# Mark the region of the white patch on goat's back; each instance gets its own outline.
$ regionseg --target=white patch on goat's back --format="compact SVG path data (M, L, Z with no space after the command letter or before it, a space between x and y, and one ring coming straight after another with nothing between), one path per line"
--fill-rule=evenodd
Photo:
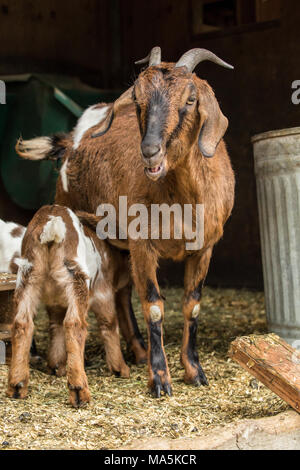
M17 258L15 261L15 263L18 267L18 271L17 275L16 286L17 289L21 286L22 282L22 278L33 266L33 265L28 259L22 258Z
M21 227L15 223L9 222L5 222L0 219L0 272L10 273L10 264L14 256L21 256L21 248L22 242L26 229L24 226L20 237L12 237L11 233L15 229Z
M68 192L68 179L67 174L68 162L68 158L67 158L62 167L60 171L60 172L62 183L63 188L65 192Z
M40 240L42 244L46 244L52 242L58 243L62 243L64 241L66 233L66 226L61 216L49 216L49 221L46 223L40 236Z
M76 150L79 146L82 138L86 131L98 124L105 118L107 114L108 108L107 106L100 108L94 105L86 110L80 118L73 132L74 132L73 136L74 142L73 148Z
M73 225L77 232L78 236L77 258L75 260L84 272L88 275L89 279L88 285L94 281L98 272L98 276L102 274L101 266L102 262L101 257L93 242L90 238L86 236L84 232L83 227L78 218L69 208L68 210L69 214L72 219Z

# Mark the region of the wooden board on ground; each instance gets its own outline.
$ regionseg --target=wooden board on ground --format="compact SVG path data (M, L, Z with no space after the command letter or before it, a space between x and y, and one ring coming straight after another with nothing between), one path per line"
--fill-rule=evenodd
M300 412L300 353L280 338L272 333L268 335L243 337L235 339L230 348L229 356L238 363L246 370L294 408L296 411Z
M11 353L11 332L14 314L13 301L14 291L16 284L16 276L9 274L4 273L0 273L0 341L5 342L6 346L6 357L8 361Z
M11 274L1 273L0 274L0 291L10 291L15 289L16 285L16 276Z
M5 341L3 342L10 341L11 339L11 327L8 327L8 325L1 325L0 323L0 341Z

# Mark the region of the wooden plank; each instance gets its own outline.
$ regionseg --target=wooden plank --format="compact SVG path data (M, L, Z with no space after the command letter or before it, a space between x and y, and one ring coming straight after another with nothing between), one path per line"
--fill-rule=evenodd
M3 341L9 340L11 336L11 326L13 321L14 313L13 298L14 294L13 292L15 288L16 282L16 276L10 274L0 273L0 340Z
M254 1L252 0L238 0L236 4L236 11L237 25L239 26L247 24L252 24L256 22L256 6Z
M11 339L11 329L9 330L1 330L1 324L0 326L0 341L5 341L3 342L10 341Z
M11 291L15 290L16 284L16 282L14 281L9 281L11 282L4 283L0 283L0 290L1 292L6 291Z
M6 291L10 291L15 289L16 285L16 276L14 275L4 273L0 273L0 292Z
M256 14L257 20L258 22L262 22L271 21L276 19L280 19L281 15L281 0L256 0Z
M11 339L12 329L12 325L10 324L1 324L0 322L0 341L5 343L5 361L6 365L10 364L12 349Z
M237 338L231 345L229 352L229 356L243 367L248 372L259 380L281 398L293 407L296 411L300 412L300 353L276 335L270 334L271 335L253 336Z

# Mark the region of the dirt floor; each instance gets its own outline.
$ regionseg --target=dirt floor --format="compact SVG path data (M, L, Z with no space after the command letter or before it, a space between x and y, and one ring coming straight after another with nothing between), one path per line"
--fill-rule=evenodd
M86 409L74 410L69 406L66 379L58 379L43 372L45 365L42 361L38 370L32 367L29 398L25 401L8 400L5 395L7 366L0 366L0 449L118 449L138 439L156 438L162 436L169 439L197 437L214 427L247 418L259 418L275 415L290 408L284 402L245 372L227 357L230 342L241 335L266 333L266 326L263 293L206 288L203 298L198 339L200 358L210 384L209 388L197 388L185 385L182 380L183 372L180 362L180 347L182 332L182 316L180 312L182 289L166 289L163 293L166 297L165 345L173 381L173 398L163 397L159 400L153 399L146 389L147 367L131 366L131 376L129 380L119 379L109 375L106 367L103 348L98 339L94 317L90 315L90 330L86 350L86 368L93 401ZM47 316L40 312L36 321L37 328L36 337L39 353L45 358L47 343ZM135 300L134 305L142 331L145 333L139 302ZM129 364L132 358L125 351L125 358Z

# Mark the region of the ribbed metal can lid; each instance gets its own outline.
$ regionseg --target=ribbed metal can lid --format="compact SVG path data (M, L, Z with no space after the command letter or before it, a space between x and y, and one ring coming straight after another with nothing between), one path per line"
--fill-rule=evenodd
M284 137L286 136L300 134L300 127L295 127L291 128L283 129L278 130L270 131L258 134L252 137L251 141L254 143L259 141L273 138Z

